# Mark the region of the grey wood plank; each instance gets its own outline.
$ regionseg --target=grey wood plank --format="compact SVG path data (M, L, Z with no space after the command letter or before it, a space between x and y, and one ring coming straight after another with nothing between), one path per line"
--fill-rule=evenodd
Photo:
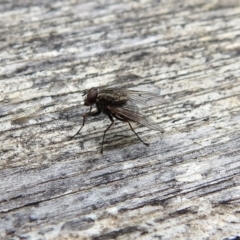
M235 239L239 236L240 167L240 105L239 101L240 83L240 18L240 5L238 0L206 2L202 0L192 1L46 1L4 1L0 2L0 60L0 239L213 239ZM83 104L82 91L94 87L118 87L160 91L160 96L166 101L142 110L165 130L163 134L134 124L135 129L143 140L150 143L149 147L144 146L131 131L128 125L117 121L107 134L103 154L99 154L103 132L110 123L108 118L103 115L88 119L80 134L71 140L67 139L78 130L82 122L82 114L89 110Z

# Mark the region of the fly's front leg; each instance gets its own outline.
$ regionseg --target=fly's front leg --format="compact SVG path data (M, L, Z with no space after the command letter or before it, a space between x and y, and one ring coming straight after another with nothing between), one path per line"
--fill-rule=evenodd
M91 112L92 108L92 106L90 106L90 108L89 112L84 114L85 115L81 115L83 116L83 121L82 125L78 131L72 136L69 137L72 138L76 136L81 130L85 124L85 121L87 117L91 116L95 116L101 113L102 112L98 109L95 111Z

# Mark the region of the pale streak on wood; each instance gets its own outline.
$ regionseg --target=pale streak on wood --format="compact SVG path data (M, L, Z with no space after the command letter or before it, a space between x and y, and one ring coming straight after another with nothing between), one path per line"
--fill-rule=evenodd
M159 239L228 239L239 234L240 220L240 158L240 105L239 101L240 83L240 18L240 5L238 0L207 2L203 0L191 1L131 1L125 2L114 0L102 5L96 1L31 1L22 1L15 3L5 1L0 3L1 18L0 39L1 78L0 85L0 153L0 239L7 239ZM145 109L146 114L151 116L166 131L163 135L140 126L136 130L143 139L151 143L149 149L142 145L131 132L126 124L117 122L107 135L103 156L99 152L103 131L109 123L108 119L99 117L88 120L82 132L71 141L66 140L81 126L82 115L88 109L81 106L82 99L81 91L97 85L111 87L128 87L144 89L159 88L162 96L168 100L165 104Z

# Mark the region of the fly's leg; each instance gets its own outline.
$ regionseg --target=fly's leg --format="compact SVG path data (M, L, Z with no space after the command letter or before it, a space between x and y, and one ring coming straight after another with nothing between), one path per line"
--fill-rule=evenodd
M129 121L125 120L127 122L128 122L129 125L131 129L135 134L137 137L144 145L149 146L149 144L144 142L138 135L134 130L131 125Z
M94 116L99 114L102 112L99 110L97 110L93 112L91 112L92 108L90 105L90 109L89 112L84 114L83 117L83 121L82 125L78 131L72 136L68 137L71 138L75 137L79 132L80 132L83 127L84 127L86 118L90 116Z
M128 123L131 129L137 137L144 145L149 146L149 144L143 141L134 130L129 121L126 119L115 115L115 116L118 120L123 121Z
M108 127L104 132L102 143L101 149L101 153L103 153L103 146L106 132L110 129L114 122L114 119L113 118L110 114L108 115L110 120L111 120L111 123Z

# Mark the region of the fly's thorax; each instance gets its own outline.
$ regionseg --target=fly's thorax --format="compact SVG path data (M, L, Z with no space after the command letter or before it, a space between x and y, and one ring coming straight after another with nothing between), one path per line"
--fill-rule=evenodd
M97 101L96 100L97 105L101 107L107 105L119 107L125 106L128 100L128 99L126 95L115 93L117 92L111 91L113 92L107 92L101 93L101 92L98 94Z

